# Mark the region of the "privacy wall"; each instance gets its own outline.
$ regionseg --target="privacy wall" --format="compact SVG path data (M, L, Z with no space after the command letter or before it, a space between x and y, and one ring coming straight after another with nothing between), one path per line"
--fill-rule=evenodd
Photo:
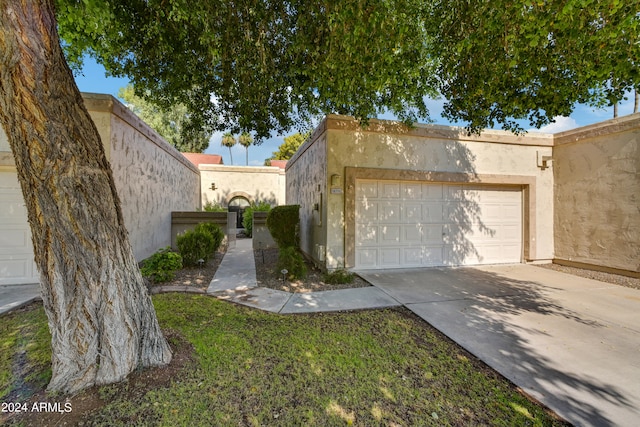
M199 190L200 186L198 170L179 153L117 100L110 95L83 94L86 105L99 132L112 168L115 183L121 202L125 223L135 255L138 260L145 259L159 248L171 245L171 211L194 210L200 206ZM14 162L6 136L0 128L0 284L34 283L39 280L33 257L30 231L21 190L18 181Z
M553 158L555 205L554 216L555 258L558 263L570 263L624 270L640 274L640 115L639 113L561 133L555 135Z

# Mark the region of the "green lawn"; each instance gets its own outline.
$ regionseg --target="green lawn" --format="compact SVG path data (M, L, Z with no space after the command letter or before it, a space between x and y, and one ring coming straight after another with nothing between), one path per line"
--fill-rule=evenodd
M517 392L515 387L405 310L384 310L308 315L275 315L219 301L209 297L178 294L166 294L153 297L161 326L169 332L174 345L183 337L195 348L194 361L181 371L168 386L135 392L132 385L103 386L99 393L108 404L83 422L87 425L124 425L201 426L224 425L339 426L344 425L375 426L464 425L562 425L538 406ZM23 314L12 317L7 328L3 317L0 334L2 371L16 346L32 350L14 338L27 324L44 322L42 315ZM14 379L4 376L0 388L6 393ZM46 373L46 367L36 362L36 369ZM37 333L29 339L43 339Z

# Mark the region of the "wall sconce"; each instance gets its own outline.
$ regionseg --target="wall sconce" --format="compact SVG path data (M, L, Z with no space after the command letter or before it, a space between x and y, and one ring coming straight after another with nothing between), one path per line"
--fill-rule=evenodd
M538 151L536 152L537 158L537 166L543 170L551 166L548 164L553 160L552 156L544 155L543 155Z
M217 188L215 184L216 183L212 183L210 187L211 190L215 191Z
M331 186L340 186L341 182L341 175L337 174L332 174L331 177Z

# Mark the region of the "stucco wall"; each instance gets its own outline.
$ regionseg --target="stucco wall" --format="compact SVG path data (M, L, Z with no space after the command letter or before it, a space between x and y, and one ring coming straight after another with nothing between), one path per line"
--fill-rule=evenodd
M342 259L334 259L335 253L325 249L326 243L327 230L332 221L341 221L339 212L335 211L338 216L333 216L334 207L328 205L328 198L327 194L329 184L327 174L327 135L324 121L318 127L287 164L286 175L287 180L286 203L290 205L300 205L300 248L312 258L319 265L324 266L323 256L332 260L330 264L340 264ZM332 212L332 217L327 219L327 212ZM341 252L338 256L342 256Z
M85 102L107 148L108 156L113 172L115 183L122 205L123 215L135 256L139 260L146 258L160 248L171 245L171 211L197 210L200 206L199 192L200 186L198 170L175 149L167 143L153 130L113 97L106 95L84 94Z
M555 255L557 259L631 271L640 273L640 113L561 133L556 135L556 145L553 152L553 168L555 179Z
M199 166L201 177L201 199L203 205L210 202L223 206L227 206L229 201L236 196L242 196L255 203L266 202L273 206L285 204L285 185L284 181L285 175L284 171L276 167L229 166L225 165L203 165ZM211 189L211 184L215 184L216 190Z
M517 136L507 132L490 131L478 136L468 136L464 130L445 126L419 125L413 130L392 122L374 121L363 131L355 120L338 116L329 116L316 131L321 130L323 137L311 142L304 152L300 150L289 163L287 170L287 203L302 204L301 217L316 200L313 191L317 185L314 176L320 175L325 198L326 240L308 232L308 220L304 223L309 237L303 237L303 250L308 251L315 243L326 244L326 267L331 269L350 264L350 256L354 253L348 242L350 222L349 197L354 184L346 181L347 167L365 170L367 179L410 179L441 180L519 186L523 188L525 217L525 260L549 260L553 258L553 170L538 167L538 156L552 156L553 135L533 134ZM341 183L334 186L329 182L332 176L337 176ZM326 154L326 170L321 170ZM437 174L415 175L424 172L433 172Z

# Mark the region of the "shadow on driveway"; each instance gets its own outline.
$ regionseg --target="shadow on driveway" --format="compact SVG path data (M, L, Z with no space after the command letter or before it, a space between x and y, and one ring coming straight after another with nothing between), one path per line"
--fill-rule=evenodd
M577 425L618 426L637 425L640 415L640 291L621 287L527 265L393 270L358 273L397 300L564 418Z

